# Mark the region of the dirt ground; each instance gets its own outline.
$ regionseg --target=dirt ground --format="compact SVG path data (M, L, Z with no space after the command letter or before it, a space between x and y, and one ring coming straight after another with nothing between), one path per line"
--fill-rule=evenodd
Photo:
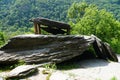
M78 68L67 70L63 70L61 71L59 70L55 72L51 75L50 80L120 80L120 55L118 55L119 60L118 64L117 62L110 62L100 59L91 59L80 61L79 61L76 63L80 66Z

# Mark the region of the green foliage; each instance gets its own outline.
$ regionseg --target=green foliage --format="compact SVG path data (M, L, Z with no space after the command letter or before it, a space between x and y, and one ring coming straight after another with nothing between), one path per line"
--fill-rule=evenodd
M66 21L66 16L67 10L69 6L70 2L62 0L10 0L6 1L2 0L0 3L1 7L0 9L1 11L0 10L1 15L0 13L1 23L2 21L1 26L2 24L1 29L4 30L9 30L13 32L14 31L18 30L19 28L30 28L32 25L32 23L29 23L29 19L39 17L44 17L56 20L58 20L62 21L62 20ZM28 31L27 29L25 30ZM22 30L21 31L22 33Z
M42 17L49 18L55 20L63 21L68 22L68 18L66 17L68 8L69 8L72 3L74 3L72 6L69 10L69 14L68 15L71 20L70 23L74 28L75 29L71 32L74 34L80 34L78 33L87 34L95 34L99 37L103 39L105 41L109 42L114 48L118 46L115 45L119 43L119 42L114 40L119 40L118 37L119 33L120 35L119 28L120 24L120 0L0 0L0 31L4 32L5 36L4 35L5 40L7 40L12 37L16 35L21 34L29 33L30 32L30 28L34 25L33 24L29 22L29 19L38 17ZM81 2L84 1L88 3L81 3L80 6L78 2ZM94 4L98 5L98 7L97 7L94 5L90 5L91 3ZM1 43L0 41L0 45L4 43L3 40ZM106 38L103 38L105 37L100 35L105 35ZM43 33L47 34L47 33L43 31ZM118 20L119 20L119 21L116 21L115 18ZM73 2L77 2L78 3L77 4L75 3ZM83 26L81 27L76 27L78 26ZM112 12L114 14L111 14ZM78 23L79 21L80 23L80 24ZM109 32L111 33L106 33ZM115 41L110 41L113 40ZM110 11L111 13L109 13ZM103 9L104 8L106 9ZM87 28L84 28L85 27ZM118 31L115 31L116 30ZM32 32L33 34L33 31Z
M1 31L0 33L0 46L4 44L5 42L4 35Z
M111 80L118 80L115 76L110 79Z
M47 69L57 69L57 67L55 63L51 63L53 64L45 64L43 67Z
M0 0L0 31L3 31L8 33L11 34L17 31L18 33L19 31L23 34L25 33L23 32L28 32L31 27L33 26L32 23L29 22L29 19L38 17L42 17L40 16L48 18L55 20L63 21L67 22L68 20L66 16L67 12L68 9L70 5L74 2L86 1L87 3L92 4L90 3L97 4L101 10L101 8L106 8L107 11L114 13L114 15L119 21L120 19L120 9L119 11L120 7L120 1L118 0ZM85 10L83 9L87 6L84 6L81 9ZM83 14L82 12L81 14ZM21 28L23 29L20 29Z
M112 38L110 42L109 40L109 42L114 49L115 51L116 49L117 53L120 53L120 38L119 37L117 38Z
M51 75L53 71L57 69L57 67L55 63L49 63L51 64L46 64L42 66L46 69L42 71L43 74L47 74L46 80L49 80Z
M10 65L10 69L12 69L19 66L27 64L24 62L26 61L21 60L20 59L17 63L11 66Z
M12 64L7 66L3 65L5 66L1 65L0 68L0 72L4 71L8 71L13 69L21 65L25 65L26 64L25 61L21 60L18 61L14 64Z
M108 12L104 9L97 9L99 8L95 5L91 5L90 3L90 5L86 3L73 3L73 4L68 11L68 15L70 22L70 23L72 27L72 34L78 34L89 35L93 34L97 36L104 41L105 41L111 44L111 45L117 53L120 53L119 46L118 44L120 44L119 39L120 41L120 36L119 38L120 32L120 22L116 20L112 14Z

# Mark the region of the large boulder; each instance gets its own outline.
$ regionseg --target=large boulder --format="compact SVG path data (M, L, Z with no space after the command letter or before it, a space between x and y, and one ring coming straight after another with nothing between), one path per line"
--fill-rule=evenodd
M14 37L9 40L4 46L0 48L0 65L6 65L15 63L20 60L23 60L25 63L30 64L35 64L52 63L59 63L73 58L80 55L85 51L91 46L93 45L94 48L97 56L101 58L101 55L103 59L109 59L113 61L118 61L118 60L115 54L112 51L110 47L105 44L104 43L104 47L101 40L100 42L95 36L86 36L80 35L82 36L76 35L67 35L63 36L57 35L20 35L15 37ZM115 57L114 57L111 55L108 57L108 53L109 54L114 54ZM106 52L105 54L103 50L107 51ZM102 45L102 49L101 47ZM107 56L106 54L107 52Z

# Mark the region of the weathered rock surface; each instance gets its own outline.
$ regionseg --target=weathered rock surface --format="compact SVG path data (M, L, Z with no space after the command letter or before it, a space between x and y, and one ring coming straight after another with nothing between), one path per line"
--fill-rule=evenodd
M116 56L112 51L109 46L103 43L98 38L94 36L82 36L68 35L64 36L52 35L19 35L21 36L17 36L10 39L7 44L0 48L0 65L6 65L15 63L20 60L22 60L29 64L37 64L50 63L54 63L52 62L58 63L62 62L66 60L72 59L72 58L80 55L91 46L93 45L94 48L96 52L96 55L101 58L105 59L109 59L113 61L118 61L117 57ZM102 45L104 44L104 46ZM107 49L107 53L106 51Z
M19 80L17 79L24 80L46 80L46 79L48 75L49 74L45 74L42 72L47 70L46 69L41 67L38 66L40 65L22 65L20 66L19 66L14 69L10 71L4 72L0 72L0 80ZM27 79L28 78L30 79Z
M82 60L77 60L77 62L72 60L71 65L73 65L73 64L77 66L77 68L75 67L74 69L74 67L70 69L64 70L55 70L50 72L52 73L48 74L43 74L44 69L45 70L49 70L44 68L38 67L38 65L26 65L18 67L9 72L5 72L3 76L3 73L0 73L0 76L2 76L0 79L1 80L5 80L1 78L4 77L8 76L9 78L8 80L13 80L13 79L15 80L15 77L19 77L19 78L19 80L48 80L46 79L53 80L97 80L95 79L102 80L111 80L113 78L116 80L120 80L120 75L119 77L120 71L120 63L113 62L109 62L105 60L101 59L89 59L85 60L86 59ZM29 75L28 73L28 76L24 78L25 77L20 77L19 76L21 72L23 75L22 71L25 72L26 72L30 69L31 71L31 68L33 69L37 67L38 68L37 71L33 72L33 75ZM120 56L118 56L118 57L120 61ZM29 69L26 68L30 67ZM66 66L68 65L67 63ZM19 74L19 75L15 75L18 74ZM14 78L13 76L14 74ZM9 76L8 75L9 73Z
M30 74L37 73L37 71L38 71L36 66L32 65L21 65L23 66L19 66L12 70L3 77L6 77L7 79L14 78L21 78L25 77L29 75L30 77Z
M105 42L103 42L98 38L95 36L93 37L95 37L95 41L93 43L93 47L98 57L104 59L108 60L108 59L112 61L118 62L118 59L115 53L116 52L113 52L109 44Z

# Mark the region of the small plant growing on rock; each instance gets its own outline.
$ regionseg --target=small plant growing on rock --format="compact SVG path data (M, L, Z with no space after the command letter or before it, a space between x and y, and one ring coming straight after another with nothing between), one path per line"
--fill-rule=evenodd
M55 63L50 63L52 64L45 64L43 67L47 69L53 69L53 70L57 69L57 67Z
M118 80L115 76L110 79L111 80Z
M49 79L53 71L57 69L57 67L55 63L51 63L53 64L46 64L42 67L46 68L42 71L43 74L47 74L48 76L47 75L46 80L50 80Z

